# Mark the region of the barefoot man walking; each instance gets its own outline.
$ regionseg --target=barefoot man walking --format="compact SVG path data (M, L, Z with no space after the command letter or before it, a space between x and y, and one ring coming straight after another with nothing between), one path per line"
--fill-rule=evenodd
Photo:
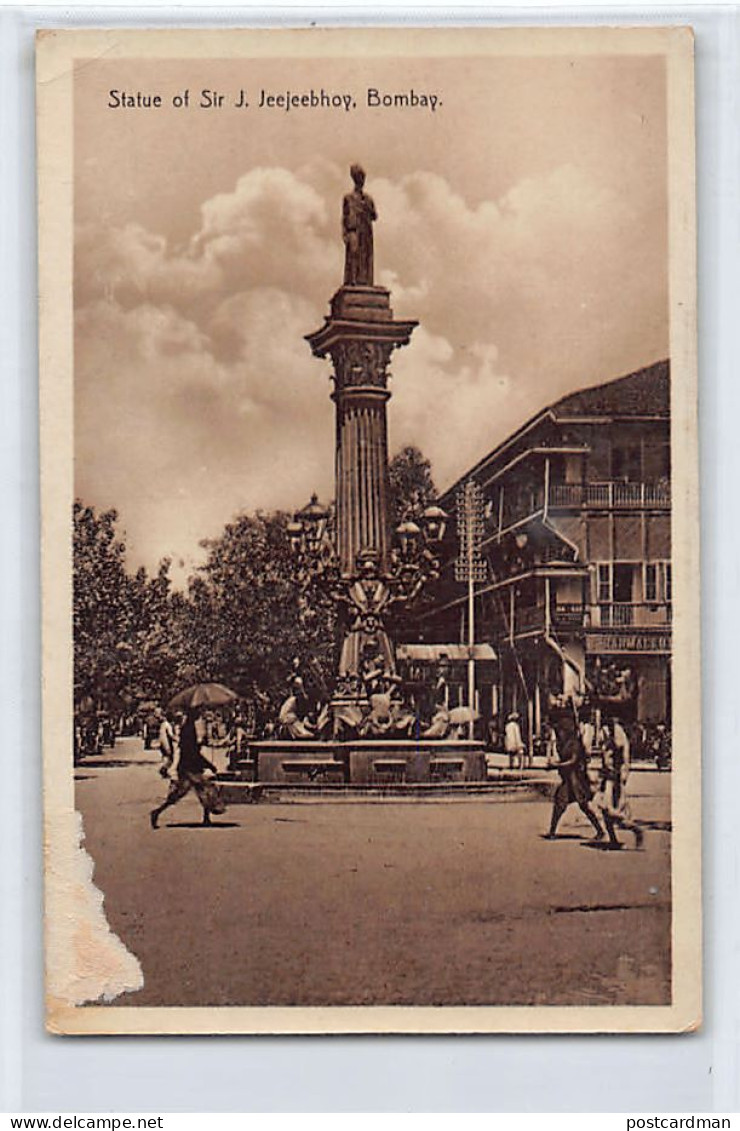
M198 732L197 721L200 715L200 707L190 707L187 712L187 716L180 735L180 751L176 779L172 781L165 802L150 812L150 821L153 829L157 829L159 816L168 808L176 804L193 789L197 795L203 810L203 825L211 825L211 813L222 813L224 809L217 787L206 775L209 771L216 775L216 768L201 752L202 739Z
M547 839L555 839L559 821L570 804L576 803L594 828L596 840L604 840L604 831L591 805L592 792L588 774L588 758L577 726L575 711L571 709L565 709L560 717L553 720L557 738L557 749L560 760L555 766L561 776L561 782L554 793L551 821Z
M596 806L600 810L609 838L608 848L617 849L623 847L616 834L615 826L632 832L635 838L635 849L643 848L644 834L640 826L631 819L626 791L626 786L630 771L630 744L625 730L617 718L610 717L601 733L602 757L602 771L599 791L594 799Z

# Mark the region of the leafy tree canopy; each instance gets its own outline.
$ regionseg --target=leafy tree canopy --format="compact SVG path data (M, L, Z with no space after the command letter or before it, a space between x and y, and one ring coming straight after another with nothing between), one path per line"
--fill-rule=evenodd
M319 584L298 580L286 530L289 516L281 512L238 515L217 538L202 543L207 555L183 594L172 589L167 558L152 577L142 568L132 574L127 570L125 544L115 510L99 512L77 500L74 506L73 545L74 686L76 702L91 701L97 709L123 710L147 699L163 702L189 683L208 680L222 681L244 697L263 692L275 707L286 693L288 675L296 657L307 681L322 698L332 688L336 662L336 607ZM430 464L418 449L409 445L396 455L390 464L391 520L395 524L411 516L418 518L436 495Z
M244 696L261 689L275 704L284 696L292 660L296 657L320 693L330 686L334 660L334 606L317 586L304 587L298 584L286 529L290 517L283 513L241 515L227 525L221 537L203 542L208 552L207 561L190 583L188 594L189 614L185 621L191 639L183 645L189 649L198 677L222 680Z
M99 513L77 500L73 509L73 587L74 689L76 702L113 710L124 709L142 699L158 697L163 687L168 688L176 678L178 659L172 645L172 609L168 559L162 562L155 577L150 578L142 567L133 576L127 572L125 562L125 543L117 528L118 516L115 509Z
M399 451L389 463L389 475L391 520L394 527L404 520L412 518L419 519L425 508L436 500L437 492L432 476L431 463L416 446L408 445Z

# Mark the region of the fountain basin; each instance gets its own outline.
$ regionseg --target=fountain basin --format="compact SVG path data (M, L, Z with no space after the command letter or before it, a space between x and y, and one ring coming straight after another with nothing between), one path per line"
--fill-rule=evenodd
M469 740L445 741L372 738L338 742L274 740L249 743L249 756L234 767L236 776L242 780L271 784L315 785L341 784L378 785L429 784L451 782L485 782L487 773L483 743Z

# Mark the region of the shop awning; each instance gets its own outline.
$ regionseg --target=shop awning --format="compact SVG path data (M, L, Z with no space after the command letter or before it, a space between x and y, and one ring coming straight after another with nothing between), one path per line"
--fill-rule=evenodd
M470 657L470 650L467 645L451 644L403 643L396 646L396 652L399 659L433 662L445 657L451 661L467 661ZM483 643L473 645L472 658L481 661L494 661L498 658L491 645Z

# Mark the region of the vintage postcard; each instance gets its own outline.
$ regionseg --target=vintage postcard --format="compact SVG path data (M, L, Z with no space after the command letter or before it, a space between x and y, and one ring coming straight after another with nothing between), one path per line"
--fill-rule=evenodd
M37 41L46 859L47 1026L55 1033L519 1032L686 1031L701 1024L700 658L696 401L693 38L689 28L47 31Z

